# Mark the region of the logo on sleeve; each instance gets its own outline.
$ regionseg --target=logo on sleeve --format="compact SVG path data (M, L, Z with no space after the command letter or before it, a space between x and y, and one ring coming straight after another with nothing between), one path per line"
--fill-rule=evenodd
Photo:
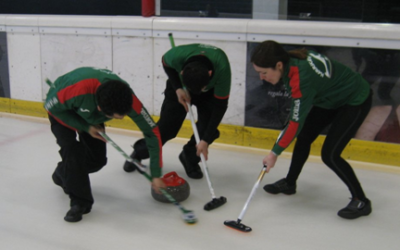
M58 99L55 97L54 97L50 99L46 102L45 107L45 108L48 112L54 105L58 104Z
M153 121L152 119L144 109L142 109L141 112L141 114L147 122L151 127L155 127L156 125Z
M87 109L80 108L80 112L91 112L89 111L91 110Z
M295 101L294 99L294 106L292 115L292 119L295 121L299 121L300 104L300 99L296 99Z

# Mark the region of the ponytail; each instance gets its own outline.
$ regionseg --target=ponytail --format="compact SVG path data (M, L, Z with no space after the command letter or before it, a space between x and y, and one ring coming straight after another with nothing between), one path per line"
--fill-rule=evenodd
M307 58L308 54L308 50L304 48L300 48L302 49L297 49L289 51L288 52L288 53L290 57L299 59L303 60Z

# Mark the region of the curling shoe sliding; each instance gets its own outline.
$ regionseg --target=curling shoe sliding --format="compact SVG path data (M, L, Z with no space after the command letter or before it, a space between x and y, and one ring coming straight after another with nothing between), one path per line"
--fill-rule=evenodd
M130 173L128 172L132 172L136 170L136 168L135 164L128 161L125 161L125 163L123 167L124 171ZM137 157L135 151L133 151L133 153L129 156L133 159L139 162L141 162L141 159Z
M183 166L188 177L192 178L193 179L199 179L203 178L203 174L199 165L197 164L194 165L189 162L186 157L183 151L182 151L179 156L179 159Z
M77 205L73 205L67 213L65 217L64 218L65 221L70 222L77 222L81 220L82 220L82 215L84 214L88 214L91 210L92 209L84 206Z
M284 178L272 184L269 184L265 185L263 189L267 192L271 194L277 194L281 193L289 195L297 193L296 192L296 185L288 185L286 178Z
M365 201L352 199L348 205L344 208L338 211L338 216L339 216L346 219L355 219L362 216L366 216L370 214L372 211L371 201L365 197Z

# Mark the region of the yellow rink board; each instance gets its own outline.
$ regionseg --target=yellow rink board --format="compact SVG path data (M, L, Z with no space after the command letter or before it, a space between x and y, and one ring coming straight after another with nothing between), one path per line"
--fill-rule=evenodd
M395 166L400 166L400 144L387 143L371 141L365 141L352 139L345 149L342 155L345 159L356 161L367 162ZM265 149L267 155L267 151L271 149L280 131L276 130L256 128L221 124L219 127L220 133L220 138L215 141L224 144L250 147L260 149ZM46 118L47 114L41 102L36 102L17 100L6 98L0 98L0 112L22 115ZM113 120L105 124L109 127L131 130L139 130L137 126L126 116L123 120ZM177 137L188 138L192 135L192 130L190 121L186 119ZM313 144L311 150L311 155L319 156L325 136L319 136ZM294 143L285 151L292 152ZM159 117L152 117L156 122Z

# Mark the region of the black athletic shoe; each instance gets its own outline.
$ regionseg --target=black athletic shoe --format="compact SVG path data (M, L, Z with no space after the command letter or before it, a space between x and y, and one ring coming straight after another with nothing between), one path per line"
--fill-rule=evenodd
M283 193L288 195L295 194L296 192L296 185L290 186L287 183L285 178L282 179L272 184L268 184L263 187L264 190L269 193L274 194Z
M371 201L370 200L366 198L365 201L352 199L348 205L344 208L338 211L338 216L339 216L346 219L355 219L361 216L365 216L369 215L372 211Z
M66 188L63 184L62 179L58 176L56 172L54 172L52 176L53 181L54 183L62 188L65 194L69 194L69 193Z
M193 179L199 179L203 178L203 174L199 165L198 164L194 165L189 163L187 160L185 155L183 151L182 151L179 156L179 159L183 166L184 166L187 176Z
M128 172L132 172L136 170L136 168L134 164L128 161L125 161L125 163L123 167L124 171L130 173ZM134 150L133 153L129 156L133 159L139 162L141 162L141 159L137 157L136 158L136 154Z
M71 207L64 218L65 221L70 222L77 222L81 220L82 220L82 215L85 214L89 213L91 210L91 208L88 208L83 206L77 205L75 205Z

